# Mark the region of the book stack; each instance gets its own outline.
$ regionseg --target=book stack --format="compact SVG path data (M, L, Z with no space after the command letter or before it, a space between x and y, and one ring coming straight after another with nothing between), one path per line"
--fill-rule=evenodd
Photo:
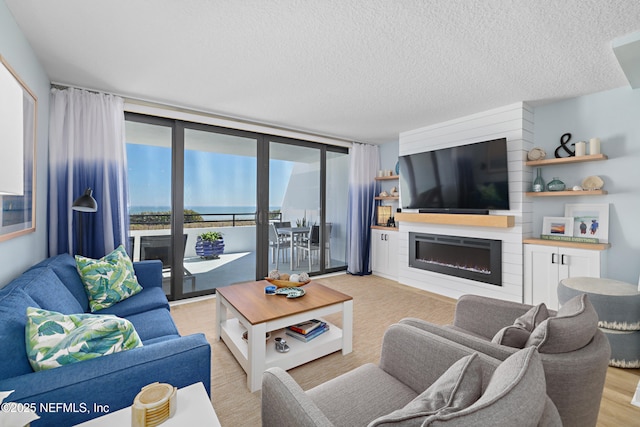
M304 342L307 342L315 338L320 335L329 330L329 325L325 322L315 319L313 319L308 321L287 327L285 330L286 335Z

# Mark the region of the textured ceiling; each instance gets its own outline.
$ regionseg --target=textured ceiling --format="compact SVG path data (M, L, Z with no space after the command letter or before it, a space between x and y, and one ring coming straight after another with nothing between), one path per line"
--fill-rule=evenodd
M102 0L4 0L52 81L182 107L363 142L380 143L398 140L397 133L523 100L537 104L630 85L611 50L612 39L640 30L640 0L599 0L422 0L263 0L243 1L221 0Z

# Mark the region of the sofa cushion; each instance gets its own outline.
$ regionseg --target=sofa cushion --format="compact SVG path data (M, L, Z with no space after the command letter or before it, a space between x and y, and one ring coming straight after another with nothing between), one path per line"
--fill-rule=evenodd
M0 290L0 341L2 348L0 352L0 380L17 376L33 372L28 360L25 347L25 337L26 311L27 307L38 307L37 303L19 287L12 287L14 288Z
M545 304L541 303L529 309L524 315L519 317L514 321L514 325L522 328L530 332L534 330L537 326L549 317L549 313Z
M519 426L536 426L544 411L547 402L546 385L541 358L535 347L528 347L517 352L510 356L496 368L482 396L470 406L459 411L450 413L438 413L428 418L421 426L436 425L457 425L506 427Z
M307 394L323 414L336 426L352 426L363 425L377 418L404 406L417 396L417 393L408 386L374 364L368 363L308 390ZM350 396L346 400L345 396Z
M168 310L160 308L128 316L127 318L134 326L142 341L145 342L150 339L170 335L179 335L179 333Z
M493 343L499 344L516 348L524 348L530 336L531 331L550 316L545 304L542 303L532 307L526 313L515 320L513 325L506 326L496 333L492 340Z
M541 353L563 353L577 350L587 345L592 339L598 328L598 316L586 294L580 294L568 301L559 309L556 316L546 319L535 328L527 341L526 346L536 346Z
M47 267L30 270L21 275L17 280L22 288L38 305L41 308L66 314L80 313L84 312L80 304L67 288L60 280L53 270Z
M436 413L451 413L467 407L475 402L480 396L482 392L482 367L478 358L478 353L474 353L457 361L437 380L426 390L405 406L387 415L378 418L369 424L369 427L396 426L420 426L427 417Z
M48 258L33 266L28 271L46 267L50 268L58 277L76 299L82 308L82 312L89 312L89 302L84 285L78 273L75 259L70 255L65 253Z
M77 314L67 315L38 308L29 307L26 311L27 319L25 330L26 349L29 361L34 371L50 369L142 346L142 343L132 324L128 320L109 315Z
M113 314L119 317L128 317L135 314L159 308L169 310L170 308L166 295L161 287L147 287L137 294L135 298L128 298L118 303L104 309L96 311L97 314Z
M493 337L492 342L498 344L516 348L524 348L525 345L530 336L530 332L524 328L519 326L514 325L510 325L503 328Z
M89 301L91 312L106 308L114 304L140 292L142 288L136 278L132 263L123 246L121 245L113 251L97 260L76 255L77 268L85 287Z

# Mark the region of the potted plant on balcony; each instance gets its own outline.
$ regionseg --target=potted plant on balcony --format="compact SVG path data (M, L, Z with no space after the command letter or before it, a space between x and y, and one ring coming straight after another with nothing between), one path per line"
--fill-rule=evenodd
M225 244L221 232L215 231L209 231L201 234L197 237L196 248L196 254L201 257L207 259L217 259L224 251Z

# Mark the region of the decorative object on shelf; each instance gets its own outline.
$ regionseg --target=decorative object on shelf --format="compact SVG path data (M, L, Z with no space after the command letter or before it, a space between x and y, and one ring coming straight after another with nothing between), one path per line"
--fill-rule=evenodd
M307 272L303 272L289 275L288 273L281 273L277 270L271 270L265 280L279 288L284 288L300 286L306 285L310 282L310 278Z
M585 156L586 154L586 142L584 141L580 141L575 144L575 156L579 157L580 156Z
M545 183L542 177L542 170L541 168L537 168L537 174L532 186L532 191L535 192L540 192L544 191L545 187Z
M530 161L542 160L546 157L546 153L542 148L538 147L535 147L529 151L527 155L527 159Z
M584 190L582 186L576 185L577 186L573 186L572 189L574 191L582 191Z
M387 191L381 191L379 194L380 197L389 197L389 195Z
M135 398L131 410L131 423L132 427L140 427L157 426L173 416L177 408L177 388L165 383L161 383L155 382L142 388Z
M542 235L557 236L573 236L573 223L574 219L571 217L544 217L543 222Z
M557 147L555 151L555 156L556 158L567 157L571 157L575 156L575 153L567 146L572 136L571 133L566 133L561 136L560 141L560 146ZM567 152L568 156L562 156L561 157L560 152L561 148L566 154Z
M394 186L390 191L391 196L396 197L400 194L399 193L398 190L396 186Z
M290 348L287 343L284 339L280 337L277 337L273 340L275 340L275 350L281 353L285 353L288 352Z
M291 299L301 297L305 295L305 290L299 287L282 287L284 288L280 288L276 291L276 295L285 295L286 297Z
M604 183L602 179L598 176L590 176L585 178L582 182L582 188L585 190L599 190L603 188Z
M245 331L242 336L242 339L245 341L249 340L248 339L248 331ZM270 339L271 335L271 333L270 332L266 332L265 337L265 341L267 341Z
M573 237L583 237L598 238L600 243L608 243L609 204L565 204L565 217L573 217Z
M196 249L196 254L201 257L207 259L217 259L224 251L225 244L221 232L213 231L201 233L197 238L195 249Z
M601 150L600 145L600 139L598 138L591 138L589 142L590 142L590 147L589 154L592 155L596 154L600 154Z
M377 225L382 226L386 226L387 223L392 213L392 207L390 206L377 206Z
M550 191L561 191L565 190L566 187L564 182L559 179L558 177L554 177L547 185L547 190Z

